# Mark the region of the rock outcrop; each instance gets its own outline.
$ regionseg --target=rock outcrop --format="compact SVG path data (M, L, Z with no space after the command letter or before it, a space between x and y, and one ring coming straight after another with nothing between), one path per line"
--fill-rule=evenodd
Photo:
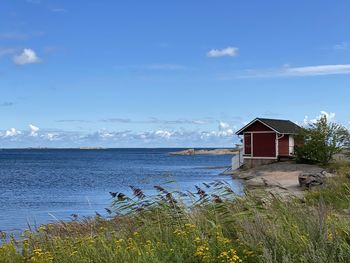
M318 173L301 173L298 178L299 184L301 187L310 189L312 186L321 185L322 185L327 177L333 177L334 175L326 171L322 171Z

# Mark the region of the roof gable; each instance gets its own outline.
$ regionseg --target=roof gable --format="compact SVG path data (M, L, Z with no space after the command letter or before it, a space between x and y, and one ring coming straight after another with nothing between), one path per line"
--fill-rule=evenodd
M264 124L264 125L277 133L282 134L294 134L298 132L300 128L299 126L292 122L288 120L273 119L261 118L257 118L252 121L236 132L237 135L241 135L248 128L252 125L257 122Z

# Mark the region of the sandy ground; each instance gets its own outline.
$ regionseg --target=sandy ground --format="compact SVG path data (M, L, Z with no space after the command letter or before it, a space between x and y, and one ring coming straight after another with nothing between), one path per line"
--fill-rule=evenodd
M300 164L296 164L292 162L279 162L268 165L266 165L244 171L239 171L232 176L235 178L239 178L245 180L245 184L249 189L254 188L264 188L271 193L283 195L303 196L304 190L299 186L298 177L301 173L318 173L325 170L315 165Z

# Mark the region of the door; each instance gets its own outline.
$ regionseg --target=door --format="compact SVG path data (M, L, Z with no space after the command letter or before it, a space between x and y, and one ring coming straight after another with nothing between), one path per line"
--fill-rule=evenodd
M254 133L253 138L253 157L276 157L276 134L274 133Z

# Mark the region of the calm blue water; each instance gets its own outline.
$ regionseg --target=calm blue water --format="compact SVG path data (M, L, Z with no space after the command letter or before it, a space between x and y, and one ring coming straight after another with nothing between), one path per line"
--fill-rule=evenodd
M241 183L230 178L218 175L225 169L207 169L212 166L225 166L230 165L232 156L209 156L204 155L192 156L172 156L168 153L178 149L119 149L97 150L59 149L52 150L40 149L27 150L0 150L0 230L7 231L21 231L29 225L53 222L57 219L66 220L74 213L83 216L95 215L95 211L105 215L104 208L109 206L111 201L109 191L129 192L129 185L137 186L147 191L152 191L154 185L163 185L169 181L176 181L170 186L179 190L193 190L195 184L213 181L219 179L229 181L237 193L241 192Z

